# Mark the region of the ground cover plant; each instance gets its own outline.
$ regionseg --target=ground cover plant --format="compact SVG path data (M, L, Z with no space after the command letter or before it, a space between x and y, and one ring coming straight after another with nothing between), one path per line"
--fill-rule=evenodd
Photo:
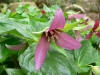
M0 13L0 75L100 75L100 71L99 73L100 67L100 50L99 52L100 46L100 33L99 20L94 21L94 22L89 19L86 15L79 12L73 11L71 10L67 11L63 11L59 6L55 5L48 7L44 5L43 9L39 9L39 8L35 6L31 6L28 4L24 5L21 5L17 7L15 12L11 12L10 10L5 11L2 13Z

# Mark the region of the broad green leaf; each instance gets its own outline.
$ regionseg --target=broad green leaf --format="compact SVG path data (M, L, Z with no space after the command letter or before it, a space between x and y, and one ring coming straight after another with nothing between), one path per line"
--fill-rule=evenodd
M65 31L71 30L72 29L77 26L80 22L74 22L76 23L66 24L62 30Z
M100 66L100 51L98 51L98 60L96 61L96 65L99 66Z
M99 44L100 42L100 37L96 36L98 35L93 34L91 38L92 43L96 43Z
M67 56L67 54L65 50L63 50L65 49L59 46L54 42L52 42L51 44L51 48L52 47L59 52L65 56Z
M28 4L24 4L26 5L19 5L17 9L16 10L17 13L24 17L28 17L28 13L29 14L33 16L36 16L40 14L40 9L39 9L34 5L33 7L31 4L31 6Z
M54 17L54 15L56 12L56 10L60 7L58 5L54 5L50 7L50 8L45 5L44 4L43 8L46 13L46 15L49 19L50 18Z
M78 75L93 75L91 69L90 71L86 72L79 73Z
M16 9L16 11L19 15L20 14L24 13L24 6L23 5L19 5Z
M39 8L36 6L30 6L26 9L28 9L28 13L33 16L37 16L41 14L39 13L41 13Z
M0 34L7 33L8 33L12 34L16 36L17 34L17 36L22 38L25 39L33 41L34 39L34 41L38 41L39 38L41 38L34 35L33 34L32 32L39 32L43 30L44 29L46 29L44 28L49 26L49 23L48 22L44 23L45 22L38 22L40 21L37 22L33 20L31 22L33 23L28 24L24 24L17 22L14 21L14 19L10 19L6 17L4 17L4 19L3 17L1 21L0 19Z
M93 48L90 41L86 40L82 41L82 47L76 50L74 50L75 61L77 66L78 66L79 70L79 72L85 72L83 71L87 72L89 68L88 67L89 64L94 63L95 63L98 58L98 53L95 48Z
M52 21L41 22L41 18L40 18L37 20L35 17L29 16L29 23L31 28L29 28L33 31L31 32L39 32L48 27L49 27L49 26L51 22ZM40 19L40 22L39 20Z
M4 46L6 45L4 44L0 44L0 62L4 62L10 55L11 57L11 54L15 54L17 51L10 50Z
M3 33L11 30L15 28L12 26L11 28L12 21L3 15L2 18L0 15L0 34L2 34Z
M8 75L27 75L20 69L15 69L7 68L6 71Z
M10 45L14 45L24 43L25 41L25 40L20 38L16 36L14 36L10 34L6 34L5 37L8 38L1 43L4 43Z
M24 53L20 55L19 59L19 63L21 67L25 69L27 72L28 70L28 75L76 75L76 71L74 66L71 62L71 59L69 62L69 58L67 58L63 55L59 53L58 52L51 49L49 49L49 51L47 55L46 59L40 70L38 72L35 70L34 61L34 55L36 43L35 45L34 43L31 45L30 46Z
M7 40L7 38L3 36L0 36L0 42L2 42L6 40Z

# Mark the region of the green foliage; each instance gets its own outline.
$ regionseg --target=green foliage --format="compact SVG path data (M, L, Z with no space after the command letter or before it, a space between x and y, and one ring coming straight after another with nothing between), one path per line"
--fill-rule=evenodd
M83 19L74 19L71 21L70 21L67 19L69 14L69 12L64 12L66 20L66 24L62 31L64 31L74 37L77 35L74 32L74 30L79 30L81 34L83 39L81 42L82 45L81 48L80 48L76 50L71 50L65 49L57 45L56 45L54 41L50 41L50 45L51 44L45 61L43 65L39 71L36 71L35 69L34 56L36 46L43 32L48 29L53 19L57 8L59 8L59 6L55 5L48 7L45 5L44 5L43 9L46 13L45 14L41 13L41 10L35 6L31 6L27 4L25 5L20 5L16 10L16 12L11 12L9 9L6 13L2 14L0 12L0 74L4 75L3 74L3 73L5 70L8 75L77 75L75 74L82 75L92 75L92 71L90 65L94 66L97 65L100 66L100 53L99 48L98 46L100 42L100 38L94 35L88 40L85 39L85 35L89 33L91 29L91 28L87 30L83 31L80 31L87 25L83 24L80 24L80 23L85 21L83 17ZM26 47L22 49L17 51L8 49L5 45L5 44L14 45L20 44L21 43L25 43L29 44L24 46ZM9 62L15 64L9 67ZM12 57L15 56L14 60L12 60ZM72 11L72 13L70 10L70 14L75 12ZM93 65L94 63L95 65Z
M10 75L25 75L25 73L20 69L6 69L7 74Z
M37 72L36 71L34 67L34 53L36 44L34 43L31 45L30 46L24 53L20 55L19 60L20 66L29 72L33 74L32 75L36 74L37 75L41 75L39 74L44 75L48 75L46 74L51 75L51 74L54 75L61 75L62 74L75 75L76 73L74 69L75 69L75 66L70 63L71 62L67 60L70 59L61 54L51 49L49 51L46 58L45 62L40 70Z
M89 64L94 63L95 63L95 62L98 58L98 53L95 49L95 48L92 47L91 42L90 42L87 40L83 41L82 42L82 47L79 49L74 51L75 61L79 69L79 72L85 72L83 71L87 72L89 68L88 67Z
M12 56L12 54L16 54L17 52L18 51L13 51L5 47L5 44L0 44L0 62L2 62L6 60L9 56Z

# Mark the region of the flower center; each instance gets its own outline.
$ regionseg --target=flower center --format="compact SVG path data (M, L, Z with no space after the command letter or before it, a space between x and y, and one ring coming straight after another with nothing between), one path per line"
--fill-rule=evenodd
M56 34L57 34L61 32L59 29L54 29L56 30L50 30L52 31L45 32L46 37L48 37L48 41L50 41L50 39L53 39L51 40L56 41L56 37L57 39Z

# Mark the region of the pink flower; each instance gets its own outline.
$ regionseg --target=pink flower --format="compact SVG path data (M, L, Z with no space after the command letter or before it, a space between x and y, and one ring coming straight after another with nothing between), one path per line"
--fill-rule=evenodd
M99 38L100 36L100 31L96 31L96 30L99 26L99 20L96 20L94 26L90 32L90 33L86 35L86 39L89 39L93 34L94 32Z
M35 69L38 70L39 70L42 65L44 61L50 45L50 39L54 40L56 43L57 44L62 47L64 48L71 49L77 49L81 47L80 41L79 43L76 39L75 39L69 35L59 29L64 28L65 22L65 18L63 13L61 9L59 9L61 8L57 9L55 16L48 30L43 33L36 47L35 54Z
M84 17L86 15L84 14L74 13L76 14L72 14L68 15L68 20L71 20L72 18L79 19Z

